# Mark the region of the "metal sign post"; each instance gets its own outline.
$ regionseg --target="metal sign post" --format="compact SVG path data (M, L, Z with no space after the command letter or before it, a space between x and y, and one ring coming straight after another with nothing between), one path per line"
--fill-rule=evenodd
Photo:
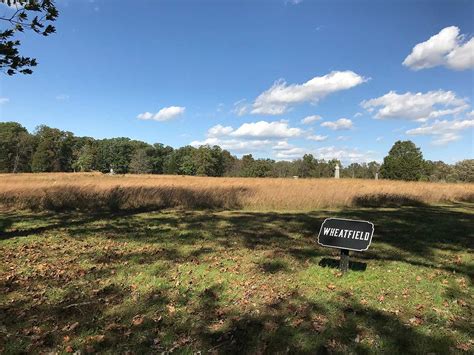
M364 251L368 249L371 243L374 231L374 226L371 222L355 220L332 218L328 218L322 223L318 238L318 243L323 246L340 249L340 264L339 266L342 273L346 273L349 268L349 251Z

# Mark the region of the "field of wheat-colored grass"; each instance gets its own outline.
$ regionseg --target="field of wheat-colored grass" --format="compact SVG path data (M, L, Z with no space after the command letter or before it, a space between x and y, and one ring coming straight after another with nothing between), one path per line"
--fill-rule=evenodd
M266 210L311 210L322 208L357 206L383 206L413 204L431 204L460 201L472 202L474 198L474 184L458 184L349 179L288 179L266 178L220 178L158 175L138 175L112 176L93 173L46 173L42 174L0 174L0 205L22 209L71 210L116 210L178 208L204 208Z

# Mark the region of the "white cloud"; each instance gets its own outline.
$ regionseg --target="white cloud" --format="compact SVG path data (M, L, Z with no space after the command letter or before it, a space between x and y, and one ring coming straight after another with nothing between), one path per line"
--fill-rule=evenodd
M303 124L309 124L319 120L321 120L322 117L318 115L311 115L302 119L301 122Z
M0 97L0 105L8 103L10 100L9 98L4 97Z
M233 104L234 107L233 108L231 112L239 116L242 116L248 113L249 107L250 106L246 103L246 99L241 99Z
M299 136L302 132L302 130L298 128L293 128L289 127L287 121L276 121L272 122L262 121L258 121L260 122L244 123L238 128L229 135L236 137L254 137L277 138L284 138L295 137Z
M357 149L345 148L340 148L332 146L318 148L314 152L315 156L319 159L326 159L324 160L337 159L342 161L355 162L367 162L375 160L373 153L369 151L365 152L362 152Z
M261 151L266 149L273 143L269 140L246 140L222 138L215 137L211 137L201 141L193 141L189 144L195 147L206 145L211 145L209 146L217 145L224 149L231 151L234 151L242 153L252 153L256 151Z
M474 38L471 38L468 42L462 45L457 47L447 55L447 66L453 69L458 70L463 70L471 68L474 68Z
M277 151L275 155L276 158L282 160L293 160L299 158L301 158L307 151L306 149L298 147L294 147L289 149Z
M305 102L311 102L315 103L326 96L335 92L352 88L368 80L351 71L334 71L326 75L319 77L315 77L308 81L302 84L292 84L288 85L285 81L281 80L274 83L272 87L258 96L253 104L251 113L256 114L261 114L278 115L287 112L291 105L299 104Z
M290 144L286 141L278 141L277 144L272 147L273 150L287 150L293 148L293 145Z
M346 141L350 140L350 137L348 136L338 136L336 139L336 140L341 141Z
M393 90L383 96L361 102L361 106L371 112L376 111L374 117L378 119L395 118L414 120L423 122L429 119L436 118L443 116L457 114L465 110L469 107L465 99L458 98L453 91L446 91L440 90L436 91L430 91L426 93L414 93L408 92L404 94L398 94Z
M143 120L147 120L166 121L174 119L181 115L185 112L185 107L173 106L169 106L171 107L167 107L163 108L156 113L145 112L138 115L137 118Z
M362 116L363 114L359 112L358 112L356 113L355 113L353 117L356 118Z
M376 138L376 142L379 142L383 140L385 138L382 136L380 136Z
M319 135L311 135L307 136L308 141L309 140L312 140L318 142L327 140L328 136L326 135L327 136Z
M334 130L350 129L354 126L353 125L351 120L346 118L341 118L333 122L329 121L328 121L321 123L321 126L324 127Z
M469 129L474 127L474 119L467 119L465 120L452 120L454 121L442 120L444 121L437 120L431 125L426 124L420 127L406 131L406 134L411 135L431 135L435 137L433 144L441 145L461 139L459 132L463 130Z
M441 65L457 70L462 70L474 67L474 42L472 38L464 44L463 42L466 36L460 35L460 29L454 25L443 29L437 34L426 41L418 44L413 48L411 53L406 57L402 64L414 70L426 69Z
M219 124L209 128L207 135L209 137L215 137L224 136L230 134L233 130L234 129L230 126L225 127Z

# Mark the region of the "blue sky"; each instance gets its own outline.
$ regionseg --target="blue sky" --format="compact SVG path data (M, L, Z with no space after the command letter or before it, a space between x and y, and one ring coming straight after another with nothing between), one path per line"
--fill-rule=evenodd
M39 64L32 76L2 76L0 80L0 121L18 121L30 130L42 123L81 135L99 138L125 136L153 143L158 142L177 147L189 144L218 144L237 155L252 153L256 156L290 160L311 152L318 158L340 158L343 162L381 160L396 140L411 139L422 148L425 158L450 162L474 157L473 129L474 45L474 1L279 1L179 1L139 0L134 2L114 0L59 0L60 16L56 23L57 33L46 38L31 34L21 35L23 55L37 57ZM2 5L0 13L9 11Z

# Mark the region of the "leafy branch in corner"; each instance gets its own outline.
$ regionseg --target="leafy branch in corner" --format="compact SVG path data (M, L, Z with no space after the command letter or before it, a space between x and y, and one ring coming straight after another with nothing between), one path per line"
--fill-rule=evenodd
M25 32L27 29L43 36L48 36L55 32L55 28L51 23L57 19L59 13L56 8L53 0L0 0L1 4L2 3L10 8L11 15L0 16L0 21L7 24L7 29L0 30L0 70L9 75L13 75L18 73L25 74L32 74L32 68L37 65L36 59L20 55L19 48L21 44L19 40L14 38L16 32Z

